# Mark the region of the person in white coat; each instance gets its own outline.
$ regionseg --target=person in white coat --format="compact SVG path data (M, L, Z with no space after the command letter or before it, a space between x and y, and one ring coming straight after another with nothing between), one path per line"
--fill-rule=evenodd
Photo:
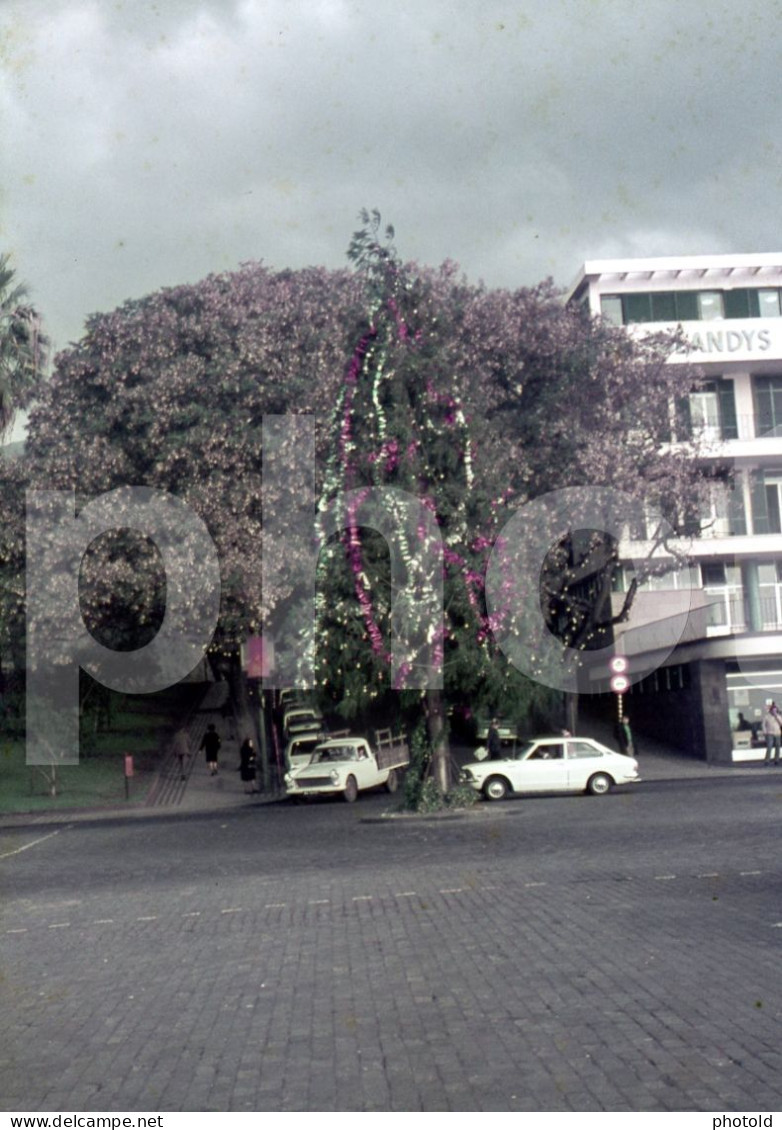
M780 764L780 748L782 736L782 727L779 714L774 702L770 702L763 717L762 728L766 744L765 764Z

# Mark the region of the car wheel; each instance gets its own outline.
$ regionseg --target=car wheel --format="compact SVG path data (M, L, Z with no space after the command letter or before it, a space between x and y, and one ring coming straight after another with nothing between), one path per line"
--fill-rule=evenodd
M484 783L483 792L487 800L494 801L499 801L504 799L510 790L509 784L507 780L498 776L492 776Z
M352 775L348 777L343 794L344 800L348 803L352 803L356 801L358 794L358 789L356 779Z
M596 773L591 777L587 783L587 792L591 795L599 796L609 792L614 782L612 778L606 773Z
M396 771L392 769L389 773L386 783L386 788L389 793L395 793L399 786L399 779Z

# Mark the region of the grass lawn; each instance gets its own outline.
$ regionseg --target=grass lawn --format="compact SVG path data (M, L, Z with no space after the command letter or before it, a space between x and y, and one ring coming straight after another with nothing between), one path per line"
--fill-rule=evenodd
M52 797L49 792L49 785L40 769L26 765L24 742L6 742L0 748L0 811L4 813L54 811L65 809L107 806L142 802L154 778L154 771L140 772L129 781L129 800L125 800L124 759L120 755L82 758L78 765L60 767L57 771L57 795Z
M79 808L94 808L143 803L167 752L169 736L173 727L193 700L195 692L192 685L184 692L178 687L150 696L115 696L110 729L83 735L82 754L78 765L57 768L57 796L51 797L49 785L41 769L26 765L24 738L0 736L0 813L47 812ZM124 757L127 752L134 757L134 775L129 781L129 796L127 800L124 772Z

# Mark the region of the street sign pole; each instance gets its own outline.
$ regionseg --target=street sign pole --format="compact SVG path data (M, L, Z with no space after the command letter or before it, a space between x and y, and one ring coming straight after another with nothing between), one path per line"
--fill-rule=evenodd
M627 674L628 664L626 657L617 654L609 661L609 668L611 672L610 689L617 695L617 715L619 724L623 719L623 695L630 687L630 680Z
M124 770L125 792L125 799L129 800L129 791L130 779L134 774L134 767L133 756L127 752L124 756Z

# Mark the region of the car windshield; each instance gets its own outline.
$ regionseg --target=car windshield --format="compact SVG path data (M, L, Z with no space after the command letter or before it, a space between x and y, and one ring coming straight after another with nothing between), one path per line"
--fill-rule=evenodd
M290 743L290 755L302 755L312 753L321 742L322 736L318 734L306 739L297 739Z
M314 750L321 742L321 735L316 734L312 736L294 739L291 744L292 750L301 752Z
M515 753L514 757L518 760L523 760L537 744L533 741L528 741Z
M354 761L358 759L358 751L356 746L352 745L346 745L342 746L332 746L317 750L313 759L313 763L318 764L337 762Z
M286 724L287 731L290 733L295 731L300 732L314 731L322 728L320 719L315 716L302 716L289 719Z

